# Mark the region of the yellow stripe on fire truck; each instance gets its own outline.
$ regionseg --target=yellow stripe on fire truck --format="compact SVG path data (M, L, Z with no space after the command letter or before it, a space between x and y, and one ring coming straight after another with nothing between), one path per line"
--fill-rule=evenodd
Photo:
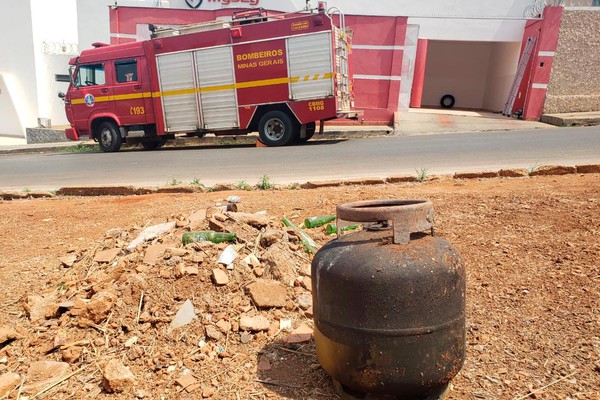
M211 92L226 90L262 87L276 85L302 82L306 82L310 80L329 79L333 78L333 73L329 72L330 73L311 75L301 76L252 81L233 84L221 85L199 88L190 88L160 92L148 92L96 97L94 100L95 103L111 101L131 100L135 99L165 97ZM84 98L71 99L71 104L84 104Z

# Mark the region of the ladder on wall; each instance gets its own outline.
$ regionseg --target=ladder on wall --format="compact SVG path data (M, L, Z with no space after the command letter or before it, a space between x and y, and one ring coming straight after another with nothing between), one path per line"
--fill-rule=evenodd
M506 116L512 116L512 110L528 64L534 49L537 37L533 36L528 38L522 57L519 62L517 70L509 96L504 108L502 114Z

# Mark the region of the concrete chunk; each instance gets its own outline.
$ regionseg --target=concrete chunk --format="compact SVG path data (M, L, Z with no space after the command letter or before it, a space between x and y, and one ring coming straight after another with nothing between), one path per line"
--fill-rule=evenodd
M97 252L94 258L94 261L100 263L108 263L112 262L121 251L121 249L117 248L113 249L110 249Z
M0 327L0 345L9 341L19 338L20 336L13 328L9 327Z
M21 378L19 374L11 372L0 375L0 398L2 398L8 393L12 391L19 385Z
M191 230L197 230L203 227L206 222L207 213L207 209L203 209L193 212L189 217L189 225Z
M135 383L135 377L129 368L124 365L120 360L112 359L107 364L104 370L102 381L102 385L107 392L112 393L117 393L129 391Z
M280 307L284 307L287 299L287 291L285 287L278 282L272 280L260 279L246 287L253 301L257 307L261 308Z
M127 246L127 250L130 251L134 250L138 245L150 240L157 238L175 228L177 222L174 221L165 223L152 226L145 229Z
M229 279L226 272L223 271L219 269L213 269L212 272L212 277L215 284L219 286L223 286L228 284L229 283Z
M185 391L189 393L199 388L200 386L199 382L190 374L186 374L188 375L183 375L176 379L176 383L182 387Z
M240 329L248 331L267 331L270 326L270 322L266 317L260 316L248 317L250 316L242 316L240 319Z
M283 339L284 342L292 344L304 343L310 341L313 336L313 329L306 324L302 324L297 328L289 335Z
M60 260L61 264L67 267L72 267L76 261L77 260L77 256L74 254L68 254L68 255L61 257Z
M168 246L164 244L157 244L153 245L149 245L146 251L143 262L148 265L153 265L161 258L162 258Z
M38 391L59 381L71 372L69 364L64 362L48 361L36 361L31 364L28 370L25 381L24 392L29 393Z
M192 303L188 298L180 308L171 323L170 326L171 329L176 329L180 327L184 326L190 323L196 316L194 308Z

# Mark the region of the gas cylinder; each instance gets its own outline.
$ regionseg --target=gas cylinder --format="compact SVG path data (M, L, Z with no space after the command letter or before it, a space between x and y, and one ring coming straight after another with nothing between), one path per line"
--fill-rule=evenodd
M321 367L332 377L337 388L347 398L390 397L400 399L439 399L443 397L451 380L461 370L465 357L465 298L466 280L463 260L451 243L435 235L433 204L426 200L375 200L342 204L337 207L338 238L330 242L318 251L312 262L312 279L316 350ZM363 231L340 235L344 224L363 222Z

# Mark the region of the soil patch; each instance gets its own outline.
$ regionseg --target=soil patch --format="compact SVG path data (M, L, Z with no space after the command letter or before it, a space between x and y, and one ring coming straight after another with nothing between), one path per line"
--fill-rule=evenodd
M310 258L298 237L280 223L283 215L299 225L306 217L334 213L337 203L370 199L427 198L434 202L437 233L453 243L464 257L467 269L467 360L447 399L516 399L533 392L529 398L554 399L600 399L600 174L458 181L452 180L297 190L176 194L167 193L125 197L29 199L0 202L0 307L0 328L7 340L0 344L0 373L14 388L9 396L16 398L19 393L40 398L255 399L337 399L330 379L317 363L313 340L296 342L288 337L295 328L304 333L311 327L308 277ZM237 256L229 265L216 261L230 244L196 243L183 247L180 236L188 230L192 213L205 209L209 212L203 228L213 227L239 233L240 240L232 246ZM258 221L244 220L210 209L232 195L241 197L238 212L259 214ZM147 228L172 221L173 228L127 251L128 244ZM320 246L331 239L322 227L307 231ZM173 329L174 318L190 316L186 301L191 301L191 316L183 326ZM276 281L276 290L248 289L249 284L273 286ZM216 284L215 270L225 274L228 282Z

